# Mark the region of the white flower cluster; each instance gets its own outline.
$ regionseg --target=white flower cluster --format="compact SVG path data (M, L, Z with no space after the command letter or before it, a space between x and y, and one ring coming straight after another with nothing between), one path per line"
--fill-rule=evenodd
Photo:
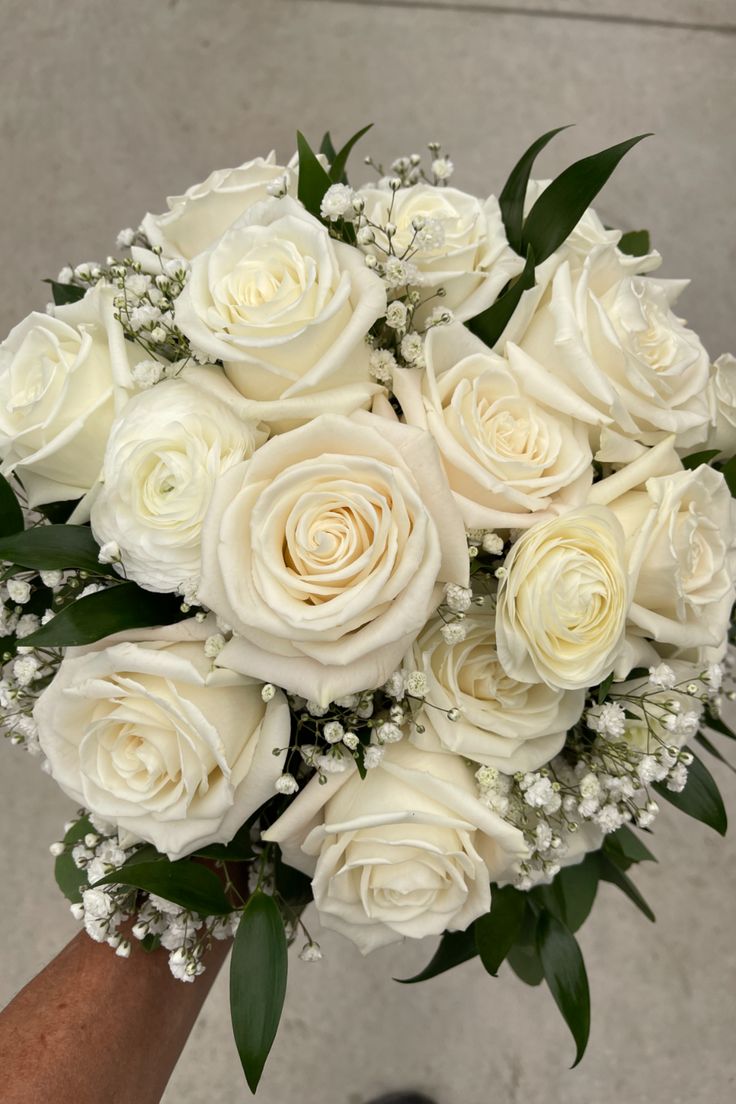
M73 862L89 885L81 889L81 902L69 906L75 918L82 921L89 936L97 942L107 943L119 957L129 958L133 944L121 931L124 926L136 940L144 942L149 950L162 945L169 953L169 965L172 975L179 980L191 982L205 971L203 958L212 941L232 938L237 930L241 912L235 910L227 916L203 917L158 896L115 883L100 886L95 884L128 861L140 848L140 844L125 839L112 825L91 814L89 818L92 830L69 848ZM57 858L68 849L63 843L54 843L49 850ZM73 821L64 826L67 832L78 823Z

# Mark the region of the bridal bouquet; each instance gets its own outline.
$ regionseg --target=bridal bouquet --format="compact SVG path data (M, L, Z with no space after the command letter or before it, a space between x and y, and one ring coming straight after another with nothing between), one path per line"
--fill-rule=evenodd
M629 868L653 857L646 841L662 799L724 833L725 807L699 752L720 756L713 733L735 739L720 715L736 565L736 358L710 360L698 337L672 310L686 282L653 275L661 261L644 233L606 227L589 205L636 138L578 161L551 181L531 179L534 160L556 131L532 144L497 197L477 198L450 185L454 164L436 143L385 168L366 158L376 182L351 187L345 165L361 131L336 152L328 133L316 153L300 133L295 159L281 166L272 154L214 174L118 237L118 256L65 268L50 285L54 303L20 321L0 347L2 705L7 736L30 750L79 809L52 850L58 883L89 934L121 955L165 947L174 976L190 983L204 971L211 941L234 937L231 973L232 1027L248 1083L254 1091L278 1025L286 985L287 945L299 936L305 961L322 957L302 914L313 901L322 925L351 939L363 953L403 938L440 937L439 948L418 982L476 956L492 976L504 961L529 985L546 981L572 1032L579 1061L588 1039L590 1008L586 974L575 933L590 912L600 880L612 882L652 920Z

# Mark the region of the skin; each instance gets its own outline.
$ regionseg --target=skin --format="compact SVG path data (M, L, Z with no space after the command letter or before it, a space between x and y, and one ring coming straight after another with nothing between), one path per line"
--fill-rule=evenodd
M134 946L129 960L118 958L108 946L95 943L83 931L0 1012L0 1062L3 1104L38 1104L41 1100L60 1104L100 1104L103 1100L123 1104L158 1104L208 992L229 950L229 941L215 942L207 957L205 974L188 984L172 978L164 949L147 954Z

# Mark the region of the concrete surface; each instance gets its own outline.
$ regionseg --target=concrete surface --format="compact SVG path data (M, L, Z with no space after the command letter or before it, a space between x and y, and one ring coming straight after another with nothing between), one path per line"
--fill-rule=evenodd
M714 354L734 347L734 34L646 24L641 19L736 25L735 0L539 0L514 6L627 17L624 23L492 12L493 4L400 2L369 5L331 0L147 0L2 0L0 48L0 259L0 331L48 299L40 279L68 263L107 255L118 230L211 170L275 148L287 157L297 125L316 141L327 126L340 138L372 119L377 129L363 149L386 159L438 137L456 160L458 187L494 191L528 141L560 122L579 123L544 154L543 171L555 172L571 159L647 129L657 134L630 154L607 189L600 209L632 227L649 226L666 259L665 273L693 277L683 308ZM507 972L494 982L472 964L424 986L401 988L391 976L409 976L432 955L432 944L391 948L363 962L350 944L325 934L323 964L307 966L293 958L285 1019L257 1099L263 1104L362 1104L372 1093L411 1083L435 1094L440 1104L505 1104L538 1099L578 1104L715 1104L733 1097L736 1080L733 1034L736 945L733 938L736 846L680 815L664 813L656 829L657 866L642 869L636 879L660 918L655 928L608 886L582 936L594 1000L591 1046L581 1068L569 1073L572 1045L547 993L526 989ZM0 823L2 887L0 1003L10 997L77 929L54 886L46 844L57 837L70 807L33 760L7 746L0 750ZM225 974L219 979L165 1096L165 1104L216 1104L249 1099L230 1040ZM734 815L734 778L724 768L714 771Z

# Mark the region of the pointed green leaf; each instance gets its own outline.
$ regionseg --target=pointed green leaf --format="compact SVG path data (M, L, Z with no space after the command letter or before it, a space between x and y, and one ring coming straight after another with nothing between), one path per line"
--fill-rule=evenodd
M277 895L290 906L295 907L305 906L311 902L313 898L311 883L311 878L306 874L289 865L283 861L283 856L279 853L275 863L274 876L274 885Z
M575 162L561 173L542 193L536 201L524 223L522 241L524 252L531 245L537 264L541 264L565 241L628 150L649 135L643 134Z
M213 915L227 915L233 910L225 895L222 883L215 873L200 863L187 860L171 861L162 856L154 861L142 862L129 862L94 883L95 887L113 884L129 886L153 893L181 907L204 916Z
M336 151L333 144L330 132L326 131L320 144L319 153L325 157L331 166L336 155Z
M582 955L575 937L563 923L549 913L543 913L539 920L537 937L539 954L547 984L573 1036L576 1046L576 1056L573 1068L581 1061L587 1045L590 1028L590 996L587 976Z
M488 346L492 348L500 338L518 305L524 291L534 288L535 280L535 258L531 246L527 252L526 264L521 274L496 301L492 306L466 322L467 327Z
M513 169L499 197L499 203L509 245L519 254L524 255L522 244L522 230L524 205L530 176L536 158L554 136L570 126L569 124L550 131L538 138L524 153Z
M72 284L63 284L51 279L46 279L42 282L48 283L51 287L54 304L58 306L76 302L83 298L86 293L86 289Z
M85 570L99 574L115 574L109 565L101 565L98 560L99 548L88 526L59 524L55 525L41 525L0 538L0 559L27 568L39 570L76 569Z
M144 590L132 582L118 584L76 600L61 610L47 623L24 639L27 644L34 647L65 647L86 645L119 631L170 624L182 619L181 599L173 595L158 594Z
M613 682L614 676L614 672L611 672L598 687L597 700L601 705L607 696Z
M255 856L252 845L251 834L251 828L253 821L252 816L238 831L228 844L217 843L209 845L197 851L196 856L227 862L240 862L252 860Z
M278 1029L286 991L288 961L286 938L282 919L274 899L257 889L245 906L235 938L230 969L230 1004L233 1031L242 1066L251 1091L255 1092Z
M616 831L606 836L603 845L603 850L621 867L623 861L629 864L633 864L645 861L657 862L656 858L639 837L628 826L624 825Z
M349 139L335 156L331 163L330 173L331 181L337 183L341 182L346 184L347 180L345 171L348 158L353 148L360 139L372 128L373 124L368 124L360 130Z
M544 974L537 946L537 930L539 910L533 902L530 894L520 931L518 941L511 948L507 956L507 961L518 978L526 984L532 986L538 986L544 979Z
M456 932L445 932L441 938L438 948L430 962L420 973L410 978L395 978L400 984L412 984L428 980L471 959L478 954L472 927L467 930Z
M681 459L683 467L688 470L694 470L702 465L707 464L720 453L720 449L709 449L693 453Z
M693 755L693 761L688 769L688 778L684 790L678 793L668 790L664 783L655 783L654 788L659 795L683 812L709 826L724 837L727 830L727 816L723 801L714 779L701 760Z
M619 888L652 923L656 921L655 915L635 885L624 871L607 855L602 850L598 855L600 878L609 882Z
M495 977L510 948L517 940L526 908L525 894L511 886L501 888L493 886L491 912L477 919L474 925L475 942L483 964L487 972Z
M299 168L298 173L298 199L315 218L321 219L320 207L323 196L332 183L331 178L316 157L307 140L301 132L297 132L297 143Z
M77 867L72 858L71 849L73 845L83 840L86 834L93 831L92 825L86 815L73 824L64 837L63 843L69 848L55 859L54 874L57 884L64 895L71 903L78 903L82 901L81 888L89 885L85 872Z
M13 489L7 479L0 474L0 537L6 537L23 530L24 522L22 509Z
M651 250L651 243L649 231L645 230L632 230L623 234L618 244L619 250L628 255L636 257L641 257L647 255Z
M711 755L725 765L732 772L736 773L736 768L731 764L714 744L700 731L695 738L697 743L705 749Z
M46 503L37 507L38 512L44 516L48 521L54 524L61 524L66 523L80 500L64 500L55 502Z
M593 854L588 854L582 862L563 868L558 874L555 879L559 886L564 906L564 921L571 931L576 932L584 923L591 911L597 892L599 877L598 867Z

